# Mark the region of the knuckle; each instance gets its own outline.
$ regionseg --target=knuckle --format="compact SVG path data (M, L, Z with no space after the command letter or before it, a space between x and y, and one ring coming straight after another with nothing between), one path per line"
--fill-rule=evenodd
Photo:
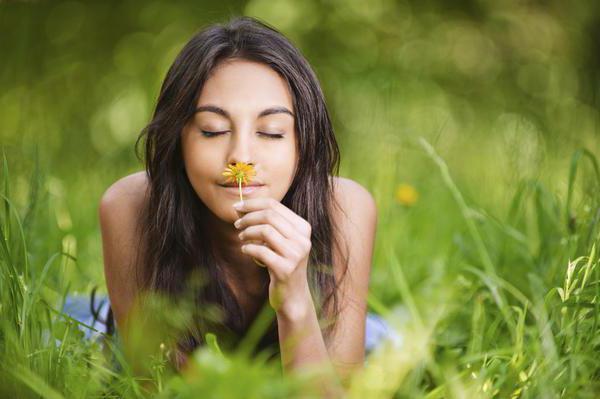
M274 216L275 211L272 209L267 209L265 212L265 217L268 221L272 221Z
M271 220L271 213L274 211L270 209L265 209L263 212L263 216L267 222Z
M290 252L290 258L294 260L294 262L297 262L301 260L302 259L302 255L301 252L295 249L292 249Z
M274 237L274 236L276 233L276 231L274 227L270 225L267 225L264 231L265 236Z

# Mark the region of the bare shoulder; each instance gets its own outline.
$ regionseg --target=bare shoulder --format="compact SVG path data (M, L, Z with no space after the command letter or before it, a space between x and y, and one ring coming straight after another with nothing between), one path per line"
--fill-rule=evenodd
M140 171L126 176L119 179L110 186L108 188L103 194L100 202L102 206L108 207L123 206L139 206L144 200L148 183L147 175L145 171Z
M332 220L336 236L340 239L340 243L344 249L336 248L333 255L338 259L345 253L352 257L365 257L363 264L370 263L366 259L370 256L375 238L378 220L378 213L375 199L371 193L362 185L350 179L341 177L333 177L333 189L334 203L332 207ZM336 271L340 271L343 262L336 261Z
M126 316L136 296L137 288L135 277L140 245L138 228L140 219L140 212L145 201L148 183L145 170L128 175L114 182L103 194L99 202L98 213L101 231L105 278L112 309L119 329L123 324Z
M355 214L361 213L366 217L371 217L376 218L376 203L373 196L365 187L351 179L337 176L333 178L333 187L334 199L341 209L344 214L351 212Z

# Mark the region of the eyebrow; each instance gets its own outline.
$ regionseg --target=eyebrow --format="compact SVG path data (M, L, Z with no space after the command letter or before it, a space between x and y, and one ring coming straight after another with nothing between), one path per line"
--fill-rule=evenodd
M194 113L203 112L211 112L216 113L225 117L230 118L230 114L225 110L217 106L213 105L206 105L197 107ZM268 108L259 113L258 118L270 115L275 114L283 113L288 114L294 117L293 113L285 107L281 106L274 107Z

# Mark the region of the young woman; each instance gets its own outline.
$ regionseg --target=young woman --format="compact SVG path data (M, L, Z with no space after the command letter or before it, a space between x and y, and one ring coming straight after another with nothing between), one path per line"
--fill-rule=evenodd
M277 316L259 346L278 345L284 369L290 370L318 363L331 364L341 378L364 363L366 302L377 219L376 204L368 191L354 181L336 176L339 168L339 152L327 108L317 77L301 53L279 32L254 18L238 17L223 25L213 25L196 34L182 49L165 77L151 122L144 129L135 147L143 142L146 170L124 177L106 189L99 207L106 281L113 315L120 335L129 327L132 309L142 293L159 293L174 299L183 298L197 272L203 276L205 284L193 288L193 304L200 309L214 304L224 311L221 325L209 324L200 315L178 342L178 366L184 366L186 355L203 342L204 333L215 330L235 343L242 338L267 300ZM239 200L238 187L227 187L223 172L228 165L241 162L253 165L256 174L240 208L233 207Z

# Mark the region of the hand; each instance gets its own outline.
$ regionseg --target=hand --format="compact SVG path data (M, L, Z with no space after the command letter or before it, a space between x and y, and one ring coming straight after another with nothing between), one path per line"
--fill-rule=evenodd
M243 243L242 252L254 258L267 268L270 276L269 295L270 304L276 311L290 316L304 311L307 303L312 303L307 277L307 267L311 246L311 225L305 220L277 200L270 198L253 198L244 200L240 207L234 209L244 215L234 223L241 232L239 236ZM248 241L261 242L265 245L247 242Z

